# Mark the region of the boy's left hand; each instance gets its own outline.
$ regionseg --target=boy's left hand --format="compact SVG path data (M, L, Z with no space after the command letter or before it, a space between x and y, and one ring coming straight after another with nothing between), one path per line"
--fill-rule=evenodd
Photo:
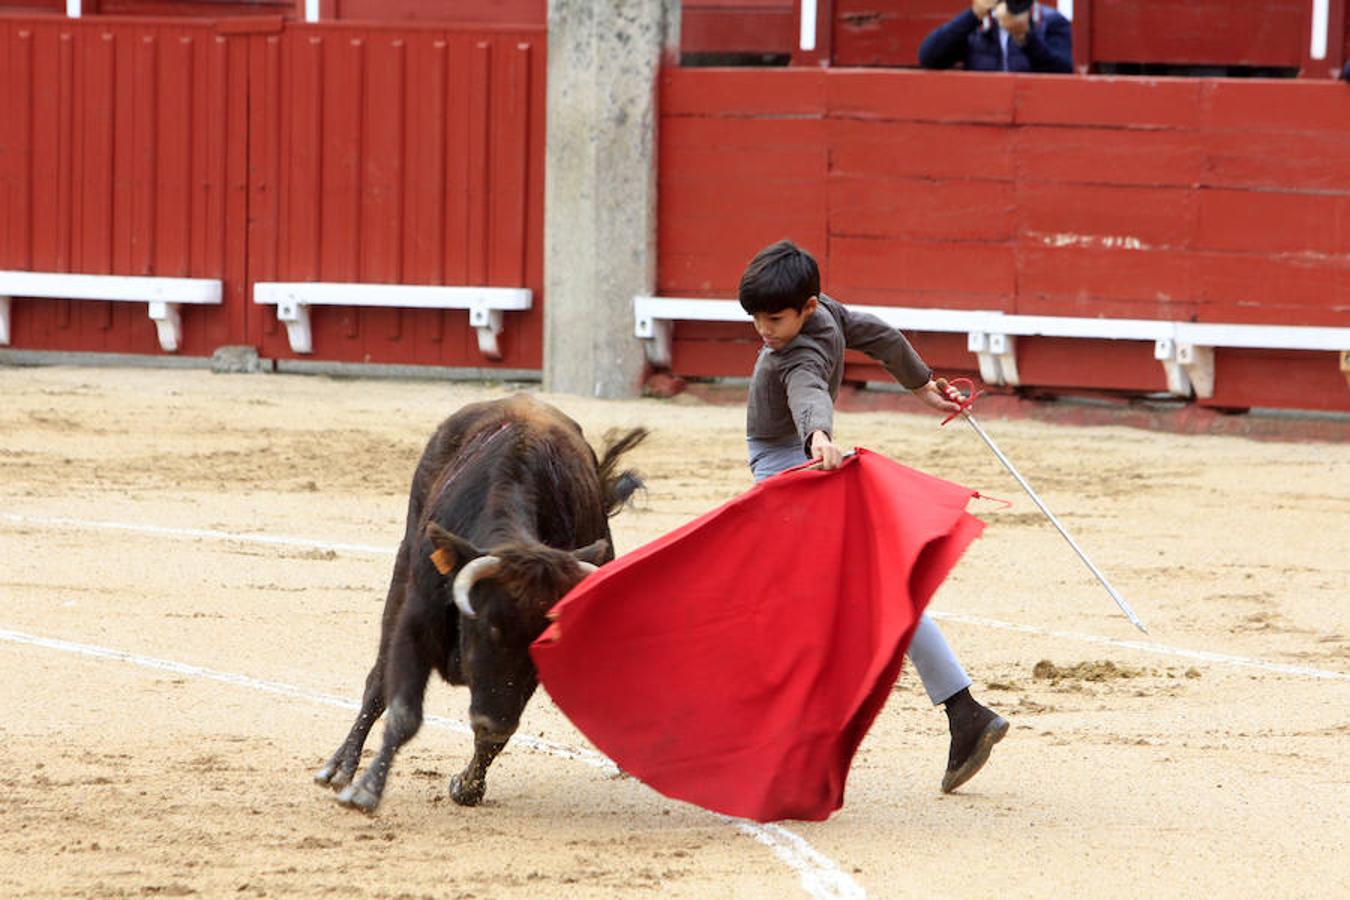
M959 412L961 408L958 401L963 399L959 391L944 379L930 380L928 383L910 392L925 404L940 412L949 413Z

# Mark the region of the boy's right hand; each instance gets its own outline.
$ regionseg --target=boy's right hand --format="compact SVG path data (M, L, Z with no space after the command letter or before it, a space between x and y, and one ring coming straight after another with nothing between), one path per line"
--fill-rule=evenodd
M960 402L965 399L957 389L942 378L937 378L918 388L913 389L912 393L923 403L940 412L955 413L961 411Z
M811 434L811 453L812 459L820 462L822 469L829 470L836 469L841 465L843 456L842 452L832 441L829 435L820 429Z

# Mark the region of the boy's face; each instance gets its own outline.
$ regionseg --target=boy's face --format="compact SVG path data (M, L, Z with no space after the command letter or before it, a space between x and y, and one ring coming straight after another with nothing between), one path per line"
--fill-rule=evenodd
M807 320L815 311L818 305L817 297L813 295L799 312L790 308L771 313L767 312L754 313L753 318L754 324L766 347L772 350L779 350L795 338L801 330Z

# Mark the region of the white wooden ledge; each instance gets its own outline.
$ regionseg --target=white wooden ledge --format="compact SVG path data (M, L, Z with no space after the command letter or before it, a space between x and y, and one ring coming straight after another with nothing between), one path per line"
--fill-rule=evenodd
M148 314L155 324L160 345L165 352L176 352L181 342L181 320L179 308L182 304L218 305L223 301L221 280L171 277L108 275L0 270L0 345L9 345L11 340L11 299L15 297L48 298L81 300L144 302L148 304Z
M253 285L254 303L276 305L278 320L286 325L290 346L295 353L313 353L312 335L308 306L338 306L427 309L466 309L469 313L469 324L476 329L480 351L489 359L501 359L497 339L503 328L503 311L526 311L532 307L532 291L523 288L462 287L369 283L299 282L258 282Z
M1214 348L1231 347L1340 352L1340 367L1350 383L1350 328L1196 323L1153 320L1013 315L993 310L966 310L850 305L851 309L872 314L900 330L966 334L968 350L977 357L981 378L988 384L1017 386L1020 382L1016 358L1017 337L1038 336L1084 339L1152 341L1155 358L1163 366L1170 394L1211 398L1214 390ZM677 321L751 322L736 301L640 296L634 298L635 334L646 342L647 356L654 366L670 366L673 323Z

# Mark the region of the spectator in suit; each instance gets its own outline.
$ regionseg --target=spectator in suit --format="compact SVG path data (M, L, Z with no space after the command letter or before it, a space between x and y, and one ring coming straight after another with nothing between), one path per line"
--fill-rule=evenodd
M960 65L971 71L1043 72L1068 73L1073 72L1071 24L1057 10L1030 0L971 0L970 8L962 11L952 20L936 29L925 38L919 49L919 60L922 67L930 69L948 69Z

